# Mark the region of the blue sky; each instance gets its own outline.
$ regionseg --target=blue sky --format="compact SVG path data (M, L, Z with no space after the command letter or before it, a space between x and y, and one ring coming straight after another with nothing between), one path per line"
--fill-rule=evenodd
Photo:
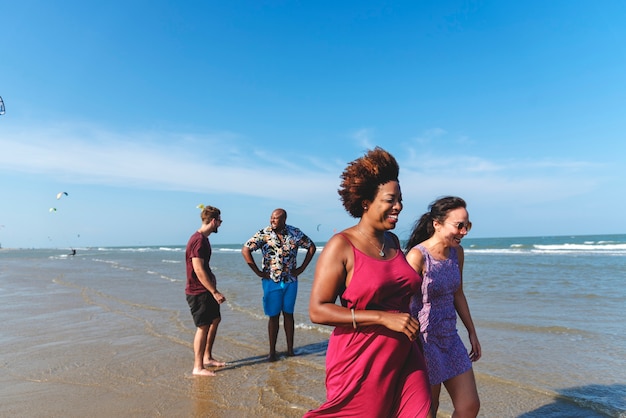
M289 212L288 223L300 227L316 241L326 241L333 232L354 224L338 200L339 176L346 164L377 144L394 154L401 165L400 180L405 204L396 233L406 239L414 221L435 198L452 193L466 198L476 237L626 233L624 182L626 178L626 3L619 1L191 1L0 1L2 38L0 45L0 92L7 112L0 117L0 242L3 247L75 247L128 245L183 245L200 223L198 203L220 207L224 221L219 233L211 236L212 243L241 243L268 222L271 209L283 207Z

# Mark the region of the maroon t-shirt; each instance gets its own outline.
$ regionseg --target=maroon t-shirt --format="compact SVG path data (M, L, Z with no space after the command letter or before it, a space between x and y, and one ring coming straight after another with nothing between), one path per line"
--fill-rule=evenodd
M204 293L208 291L200 281L195 273L192 262L192 258L199 258L203 259L205 269L210 276L213 276L209 266L209 263L212 251L210 243L207 237L204 237L200 232L195 232L189 239L186 249L186 266L187 280L185 292L188 295L196 295Z

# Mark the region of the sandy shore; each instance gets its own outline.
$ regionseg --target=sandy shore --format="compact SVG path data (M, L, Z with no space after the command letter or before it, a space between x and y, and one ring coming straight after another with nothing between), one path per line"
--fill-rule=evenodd
M274 363L267 363L267 319L258 312L261 302L241 291L260 292L256 287L241 288L241 282L223 283L223 291L233 299L247 300L249 304L231 303L223 306L223 317L214 351L216 357L230 363L214 377L191 377L193 327L179 282L156 280L153 270L144 278L131 268L110 267L107 262L98 267L75 258L71 266L44 259L40 261L3 261L0 272L0 320L2 324L0 331L0 417L114 417L301 417L307 410L319 406L325 398L324 377L325 352L328 333L307 325L301 317L296 332L296 357L283 359ZM481 371L480 361L475 367L482 404L480 417L602 417L587 410L585 415L560 414L577 409L555 393L542 392L512 381L496 379ZM443 394L440 417L450 417L451 408L448 397ZM281 330L277 349L285 351L284 335Z

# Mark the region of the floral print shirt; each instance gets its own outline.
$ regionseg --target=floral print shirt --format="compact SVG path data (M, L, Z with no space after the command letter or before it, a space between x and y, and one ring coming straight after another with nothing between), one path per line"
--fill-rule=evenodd
M282 243L279 237L270 226L260 230L243 245L247 246L252 252L261 249L263 255L262 268L263 272L269 272L271 280L278 283L282 281L288 283L296 281L298 279L290 273L297 268L297 255L299 247L309 249L313 243L310 238L299 229L290 225L286 225L282 235L283 238Z

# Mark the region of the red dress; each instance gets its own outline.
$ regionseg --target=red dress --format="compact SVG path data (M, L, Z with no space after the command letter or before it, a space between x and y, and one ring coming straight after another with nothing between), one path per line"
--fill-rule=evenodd
M326 357L326 379L327 401L317 409L308 412L305 417L325 416L348 417L426 417L430 408L430 389L424 359L416 342L411 342L405 334L393 331L381 325L351 327L336 327L330 337ZM409 302L412 295L421 292L421 278L407 262L402 252L398 250L393 258L385 260L371 258L352 246L354 254L354 271L349 285L341 296L342 306L359 310L379 310L393 312L409 312Z

